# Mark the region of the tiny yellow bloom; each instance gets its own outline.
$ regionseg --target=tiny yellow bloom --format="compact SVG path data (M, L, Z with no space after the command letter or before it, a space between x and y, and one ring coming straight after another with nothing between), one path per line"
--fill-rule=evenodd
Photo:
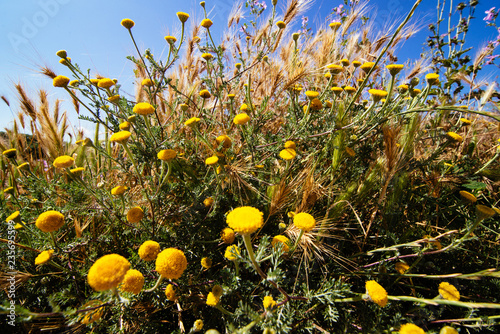
M396 271L400 274L404 274L410 267L407 263L401 262L397 262L395 265L395 267Z
M235 234L233 229L226 227L228 228L224 228L221 233L221 240L226 244L231 244L234 242L235 238Z
M287 161L290 160L294 159L296 156L296 152L295 150L290 148L287 148L280 151L279 155L282 159Z
M360 66L361 66L361 62L356 60L352 62L352 65L356 68Z
M120 131L115 133L109 138L110 142L116 142L122 144L126 143L130 137L131 135L132 134L128 131Z
M472 122L469 120L465 118L460 118L460 122L465 126L470 125Z
M209 60L213 59L213 55L209 53L203 53L201 56L204 60L209 61Z
M205 163L207 165L213 165L217 164L218 160L219 160L217 156L213 155L215 156L213 156L206 158Z
M153 106L150 104L146 102L139 102L141 103L137 103L133 108L133 112L137 114L144 115L148 115L154 113L155 110Z
M200 118L194 117L191 118L186 121L185 121L184 125L192 127L196 125L200 120Z
M119 124L119 126L120 130L127 131L129 131L131 126L130 122L126 121L125 121Z
M272 296L265 296L263 301L263 305L265 309L270 309L275 307L276 306L276 302L274 300Z
M170 161L176 158L177 154L175 150L169 149L164 149L166 150L161 150L157 155L158 159L165 161Z
M329 26L332 30L336 31L341 25L341 22L337 21L334 21L330 23Z
M398 74L404 67L404 65L402 64L389 64L391 65L387 65L386 67L389 71L392 76L394 76Z
M137 206L130 209L127 213L127 221L130 223L135 224L139 222L143 219L144 215L144 212L142 208Z
M145 86L149 87L153 86L153 83L151 79L147 78L145 80L144 78L141 82L141 86Z
M57 168L67 168L72 166L74 162L74 160L72 157L65 155L64 155L56 158L53 163L53 166Z
M425 334L425 331L421 328L413 324L409 323L402 325L399 331L399 334Z
M53 86L56 87L66 87L70 81L70 80L68 77L61 75L57 76L53 79Z
M188 13L182 12L177 12L177 16L182 23L185 23L189 18L190 17Z
M205 257L201 259L201 263L202 267L206 269L210 269L212 265L212 260L210 259L211 258Z
M121 25L127 29L131 29L135 24L136 23L132 20L127 18L121 21Z
M369 92L371 95L374 102L378 102L379 101L388 95L388 92L387 92L383 90L374 89L370 89Z
M344 92L345 90L348 94L352 94L356 92L357 90L357 89L351 86L345 86L344 88Z
M366 62L361 65L361 69L366 73L367 73L374 67L375 63L373 62Z
M343 92L343 89L340 87L335 87L337 86L333 87L332 86L331 90L334 94L338 96L339 95Z
M237 259L237 257L240 253L240 251L237 245L229 245L231 246L227 246L224 256L225 258L232 261Z
M200 97L204 98L202 99L207 99L211 97L211 95L209 91L205 89L204 89L199 92Z
M203 19L201 23L201 26L207 29L208 29L212 26L213 22L210 19L206 18L208 19Z
M278 21L277 23L276 21L276 26L280 29L285 29L286 27L286 23L283 21Z
M51 249L41 252L35 259L35 265L41 265L46 263L51 259L54 252L55 251Z
M108 78L101 78L103 79L99 79L98 86L98 87L103 88L109 88L116 84L115 83L112 79Z
M288 252L290 248L290 241L286 236L282 235L277 235L273 237L271 244L274 247L278 245L280 245L283 247L283 251L286 252Z
M212 206L214 201L212 197L210 197L206 198L203 202L204 206L207 207L207 208Z
M310 100L314 100L313 99L318 97L319 96L319 92L313 91L306 91L305 93L306 97Z
M386 306L388 299L386 290L379 284L375 281L371 280L372 281L367 281L365 284L366 288L366 292L371 300L377 304L382 307Z
M330 73L335 74L341 73L344 69L342 66L335 64L331 64L327 65L328 70L329 68Z
M291 141L286 141L284 145L284 148L287 149L291 149L296 150L296 146L295 142Z
M168 284L165 290L165 294L168 300L171 301L175 301L177 298L176 293L172 284Z
M316 222L313 216L307 213L303 212L296 214L293 217L293 222L295 226L299 229L303 230L304 232L308 232L312 230L316 225Z
M454 132L447 132L447 136L454 141L458 142L462 142L463 140L463 138L461 136Z
M120 196L124 194L128 189L128 187L124 186L119 186L112 188L111 193L111 194L115 196Z
M170 44L174 44L177 40L177 38L173 36L168 35L163 38Z
M456 288L452 285L447 282L441 282L438 289L439 291L440 296L444 299L454 301L459 301L460 297L460 294Z
M247 123L250 119L250 117L245 113L241 113L237 115L236 115L233 121L233 123L239 125L243 125Z
M430 73L425 76L426 80L430 86L431 85L439 84L439 74L435 73Z

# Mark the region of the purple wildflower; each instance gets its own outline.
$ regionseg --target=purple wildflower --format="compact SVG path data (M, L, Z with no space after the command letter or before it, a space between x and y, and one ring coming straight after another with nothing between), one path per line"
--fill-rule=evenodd
M495 19L498 13L495 11L495 7L491 7L488 11L484 11L486 12L484 13L488 15L482 20L489 22L493 21L494 17Z

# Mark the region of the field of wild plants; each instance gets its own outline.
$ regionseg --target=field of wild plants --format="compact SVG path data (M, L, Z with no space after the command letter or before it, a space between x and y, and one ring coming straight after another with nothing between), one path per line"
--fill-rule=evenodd
M57 69L41 68L59 97L73 101L73 112L96 127L93 139L68 131L68 121L59 101L51 102L46 91L31 92L16 84L20 105L14 127L5 131L0 147L0 184L2 320L6 332L53 333L449 333L497 332L500 318L499 162L500 117L498 84L485 80L498 40L471 56L466 44L468 29L474 23L496 30L494 9L485 20L474 19L477 0L458 3L437 1L438 16L430 26L420 27L410 18L421 1L416 1L410 13L386 31L374 30L366 2L346 1L340 16L318 28L295 31L289 28L311 3L305 0L274 1L268 8L253 0L235 6L227 22L213 22L200 2L206 18L198 23L181 11L170 18L180 29L180 36L165 36L169 54L158 56L138 47L132 18L120 22L138 53L127 56L134 66L137 88L134 100L121 93L120 82L80 68L77 59L63 50L53 52L61 64ZM396 59L395 50L421 28L428 32L427 49L419 60ZM218 41L211 33L211 25L227 25L227 33Z

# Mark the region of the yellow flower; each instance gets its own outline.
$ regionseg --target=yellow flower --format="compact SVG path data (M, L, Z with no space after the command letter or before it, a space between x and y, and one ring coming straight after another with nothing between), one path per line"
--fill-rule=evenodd
M167 248L158 254L156 261L156 271L160 274L165 278L170 279L178 279L183 273L187 267L187 260L183 251L173 248Z
M212 197L210 197L206 198L203 202L204 206L208 208L209 207L211 207L214 201Z
M404 84L397 86L397 87L401 93L405 93L407 90L408 92L409 86L405 84Z
M224 228L221 233L221 238L224 244L231 244L234 242L235 238L235 233L233 229L229 228Z
M103 88L109 88L116 84L115 83L112 79L108 78L102 78L104 79L100 79L98 83L98 87Z
M61 58L67 58L67 51L65 50L60 50L56 52L56 55L60 57Z
M403 262L397 262L395 265L395 267L396 271L400 274L404 274L410 267L409 265Z
M445 326L440 330L439 334L458 334L458 331L452 327L450 326Z
M492 208L488 207L484 205L477 205L476 208L476 214L478 218L477 219L483 220L494 216L497 212Z
M274 307L276 306L276 302L274 300L272 296L265 296L263 300L263 305L265 309L275 308Z
M204 89L199 92L200 97L204 98L202 99L207 99L211 97L211 93L206 89Z
M222 147L227 149L228 148L231 146L232 142L231 138L229 136L225 135L221 135L216 138L217 145L219 145L219 147L222 143Z
M207 297L207 299L206 304L210 306L214 307L218 305L220 301L220 297L215 296L212 292L210 292Z
M70 81L71 80L67 77L62 75L59 75L54 78L53 79L53 86L56 87L66 87Z
M176 293L172 284L168 284L165 290L165 294L168 300L171 301L175 301L177 298Z
M160 246L158 242L150 240L149 240L147 241L146 241L139 247L138 254L141 259L145 261L152 261L156 259L158 254L160 253Z
M15 212L11 214L11 215L6 218L6 222L15 221L13 222L19 223L21 221L20 217L20 213L19 211L15 211Z
M321 110L323 107L323 106L320 100L316 98L315 98L313 99L312 100L310 106L311 109L317 111L317 110Z
M142 208L140 207L132 207L127 213L127 221L130 223L135 224L139 222L143 219L144 215L144 212Z
M341 64L345 67L349 65L349 60L346 58L344 58L340 60Z
M201 118L193 117L189 119L183 123L187 126L193 127L194 126L201 120L199 119Z
M115 133L108 139L112 142L116 142L121 144L126 143L131 135L132 134L128 131L120 131Z
M40 214L36 221L35 225L43 232L52 232L56 231L63 226L64 222L64 215L58 211L50 210Z
M283 159L288 161L294 159L296 156L296 152L294 149L288 148L290 149L284 149L280 151L279 156Z
M72 157L65 155L64 155L56 158L53 163L53 166L57 168L67 168L72 166L74 162L74 160Z
M90 286L96 291L103 291L115 288L122 282L127 272L130 268L130 264L128 260L122 256L117 254L108 254L100 258L93 264L88 273L87 279Z
M259 210L253 207L246 206L236 208L229 213L226 218L226 222L232 229L238 233L242 234L250 234L256 231L263 226L263 213Z
M231 246L227 246L225 251L224 256L225 258L232 261L236 260L238 256L240 253L240 251L237 245L229 245Z
M140 102L135 105L133 109L133 112L141 115L146 115L154 113L155 110L152 105L146 102Z
M305 93L306 97L310 100L314 100L313 99L318 97L319 96L319 92L313 91L306 91Z
M54 250L50 249L51 250L46 250L40 253L35 259L35 265L39 265L44 264L50 260L54 252Z
M388 94L386 91L382 90L374 89L370 89L369 92L371 95L374 102L378 102L379 101L383 98L387 96Z
M215 156L213 156L206 158L205 163L207 165L213 165L217 164L218 160L219 160L217 156L213 155Z
M194 323L193 325L194 331L195 332L201 331L203 328L204 323L203 322L201 319L197 319Z
M165 161L170 161L176 158L177 154L176 151L175 151L171 149L164 149L166 150L161 150L157 155L158 159Z
M461 191L459 191L459 195L466 201L468 202L473 203L477 202L477 198L471 193L463 190Z
M421 328L413 324L410 323L402 325L399 331L400 334L425 334L425 331Z
M250 119L250 117L245 113L241 113L237 115L236 115L233 121L233 123L239 125L243 125L247 123Z
M324 76L326 79L330 79L332 75L330 75L332 74L328 72L324 74Z
M296 150L296 146L295 142L291 141L286 141L284 145L284 148L287 149L291 149Z
M108 101L112 103L117 103L119 101L120 97L120 95L115 95L108 97Z
M111 191L111 194L115 196L119 196L123 195L126 190L128 190L128 187L124 186L116 186L118 187L114 187Z
M189 18L190 17L188 13L182 12L177 12L177 16L182 23L185 23Z
M201 264L203 268L207 269L211 268L212 264L212 260L210 258L206 257L205 257L201 259Z
M461 136L454 132L447 132L447 136L454 141L458 142L462 142L463 140L463 138Z
M151 79L147 78L145 80L144 78L141 82L141 86L146 86L150 87L153 86L153 83Z
M283 249L284 252L288 252L290 247L290 241L286 236L282 235L277 235L273 237L271 244L274 247L279 244L282 245Z
M121 21L121 25L127 29L131 29L135 24L136 23L132 20L127 18Z
M460 118L460 122L464 125L466 126L471 124L471 121L465 118Z
M352 65L356 68L360 66L361 66L361 62L356 60L352 62Z
M121 130L126 131L130 130L130 128L131 124L127 121L125 121L119 124L120 131Z
M83 324L90 324L101 319L102 315L104 311L104 307L100 307L100 308L90 310L83 313L81 315L85 314L81 320L79 321ZM92 308L97 307L103 304L103 302L99 300L91 300L84 305L83 304L82 309Z
M316 225L316 222L313 216L307 213L303 212L296 214L293 217L293 222L295 226L299 229L303 230L304 232L308 232L312 230Z
M2 152L2 154L8 158L14 158L16 156L17 150L18 149L13 148L12 149L8 149Z
M402 64L389 64L391 65L387 65L386 67L389 71L392 76L394 76L398 74L404 67L404 65Z
M144 285L145 280L143 275L140 271L133 269L129 269L126 273L120 286L120 290L122 291L129 292L135 294L139 294L141 291Z
M229 94L226 96L230 99L234 99L235 98L235 94Z
M441 282L438 289L439 291L440 296L444 299L452 301L459 301L460 297L460 294L456 288L452 285L447 282Z
M361 69L366 73L367 73L374 67L375 63L373 62L366 62L361 65Z
M201 23L201 26L207 29L208 29L212 26L213 22L210 19L206 18L208 19L203 19Z
M187 104L183 103L184 104L180 104L180 107L182 111L186 111L189 107Z
M415 88L411 90L410 95L412 97L414 97L420 94L421 92L421 90L419 89Z
M328 66L327 64L327 69L329 69L330 73L335 74L341 73L343 71L343 67L339 65L335 64L329 64Z
M348 94L352 94L356 92L357 90L357 89L351 86L345 86L344 88L344 92L345 90Z
M285 29L286 27L286 23L283 21L278 21L277 20L276 25L279 29Z
M426 80L427 81L429 85L439 84L439 74L434 73L430 73L425 76Z
M221 297L223 293L223 288L219 285L214 285L211 292L217 297Z
M95 79L90 79L90 80L92 84L97 86L98 83L100 79L94 78Z
M84 167L78 167L76 168L70 169L70 172L72 175L81 176L85 169Z
M329 26L332 30L336 31L341 25L341 22L337 21L334 21L330 23Z
M204 53L200 56L205 60L208 61L212 59L213 59L213 55L209 53Z
M249 110L249 108L247 104L243 103L240 107L240 111L241 111L245 112Z
M169 36L165 36L164 39L170 44L174 44L177 40L177 38L173 36L167 35Z
M377 304L382 307L386 306L387 302L388 302L387 293L385 289L379 284L375 281L373 280L372 280L365 282L366 292L371 300Z
M343 91L344 90L340 87L332 87L331 90L335 95L340 95Z

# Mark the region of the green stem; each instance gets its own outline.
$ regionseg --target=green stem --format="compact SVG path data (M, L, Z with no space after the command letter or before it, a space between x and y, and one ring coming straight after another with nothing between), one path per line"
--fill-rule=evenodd
M160 275L160 276L157 281L155 285L151 288L147 290L143 291L146 292L151 292L157 289L160 285L164 278L164 277Z

